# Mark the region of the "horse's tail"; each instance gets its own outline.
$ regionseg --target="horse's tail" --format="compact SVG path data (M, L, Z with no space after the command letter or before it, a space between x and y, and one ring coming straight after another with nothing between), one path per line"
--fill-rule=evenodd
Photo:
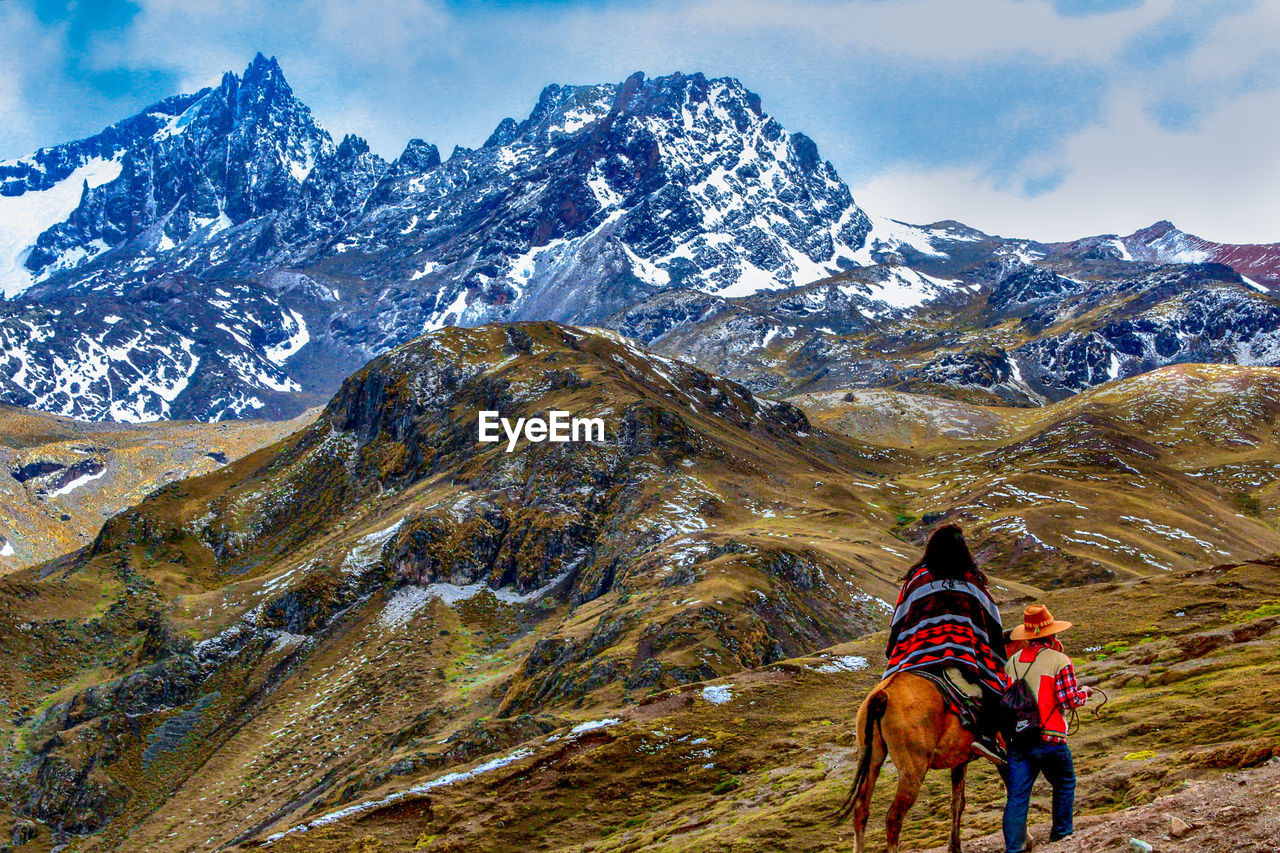
M876 691L870 696L867 705L863 742L858 766L852 786L835 819L834 824L842 823L852 812L869 778L872 752L872 741L876 727L887 710L888 696L884 691Z

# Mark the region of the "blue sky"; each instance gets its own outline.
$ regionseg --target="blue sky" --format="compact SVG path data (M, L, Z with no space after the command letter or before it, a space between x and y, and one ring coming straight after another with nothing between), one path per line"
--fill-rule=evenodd
M0 159L92 133L168 94L214 84L224 70L241 71L257 50L277 57L296 92L335 136L355 131L390 158L416 135L449 150L456 144L478 146L503 116L525 116L544 84L619 81L636 69L655 75L677 70L735 76L762 96L764 107L788 127L811 135L870 212L918 222L954 217L991 232L1057 240L1102 232L1127 232L1163 218L1209 238L1242 242L1280 240L1280 25L1278 0L853 0L687 0L671 2L364 0L0 0Z

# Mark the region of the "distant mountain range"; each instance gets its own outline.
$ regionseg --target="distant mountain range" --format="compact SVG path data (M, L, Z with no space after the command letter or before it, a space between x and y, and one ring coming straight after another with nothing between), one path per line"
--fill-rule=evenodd
M94 136L0 165L0 400L84 419L128 421L292 416L328 397L345 376L378 354L440 327L537 318L612 328L741 381L757 392L788 393L852 386L922 389L978 400L1033 405L1174 361L1280 364L1280 247L1212 244L1162 223L1124 237L1109 235L1056 244L992 237L955 222L913 226L865 213L809 137L786 130L761 109L760 99L732 78L633 75L619 84L547 87L525 120L504 119L480 149L456 148L448 158L420 139L389 163L354 135L335 142L293 93L276 61L258 55L240 77L228 72L218 87L164 100Z

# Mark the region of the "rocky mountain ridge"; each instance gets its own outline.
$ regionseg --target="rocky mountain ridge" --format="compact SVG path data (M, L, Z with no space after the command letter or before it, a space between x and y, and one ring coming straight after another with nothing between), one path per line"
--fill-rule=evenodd
M95 136L0 165L0 261L7 301L0 305L0 400L80 418L126 421L287 417L322 401L367 359L441 326L541 318L611 327L772 394L854 384L922 389L1033 405L1163 364L1191 359L1276 364L1271 342L1275 248L1211 245L1162 223L1127 237L1103 236L1054 245L993 237L952 221L917 227L866 213L809 137L785 129L763 111L759 98L732 78L633 75L619 84L547 87L525 120L504 119L479 149L458 148L447 158L420 139L388 163L354 135L335 142L294 95L276 61L258 55L242 75L226 74L218 87L167 99ZM1061 295L1078 317L1098 308L1110 322L1075 321L1047 309ZM1240 328L1226 331L1212 320L1226 311ZM1131 298L1159 287L1160 301Z
M1215 242L1182 231L1167 220L1163 220L1123 237L1111 235L1086 239L1085 243L1093 243L1097 252L1114 252L1119 258L1160 263L1219 263L1229 265L1247 279L1251 285L1264 292L1274 291L1280 284L1280 278L1277 274L1277 263L1280 259L1280 243L1262 244L1227 244Z
M1252 287L1236 272L1222 264L1154 264L1047 255L1031 262L1013 257L960 269L944 258L856 269L808 286L728 301L690 292L664 294L636 304L615 316L609 324L668 355L689 359L739 379L758 392L784 394L845 387L896 388L989 403L1036 406L1168 364L1193 362L1275 365L1278 301ZM875 296L906 291L919 300L909 311L886 309Z

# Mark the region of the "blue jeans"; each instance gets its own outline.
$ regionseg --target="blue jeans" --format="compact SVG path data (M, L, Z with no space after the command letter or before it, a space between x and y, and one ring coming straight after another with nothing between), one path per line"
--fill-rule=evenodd
M1071 752L1066 743L1042 743L1028 752L1010 752L1008 759L1008 797L1003 817L1003 831L1006 853L1022 853L1026 843L1026 827L1033 783L1042 772L1053 789L1051 840L1057 840L1073 832L1073 814L1075 775Z

